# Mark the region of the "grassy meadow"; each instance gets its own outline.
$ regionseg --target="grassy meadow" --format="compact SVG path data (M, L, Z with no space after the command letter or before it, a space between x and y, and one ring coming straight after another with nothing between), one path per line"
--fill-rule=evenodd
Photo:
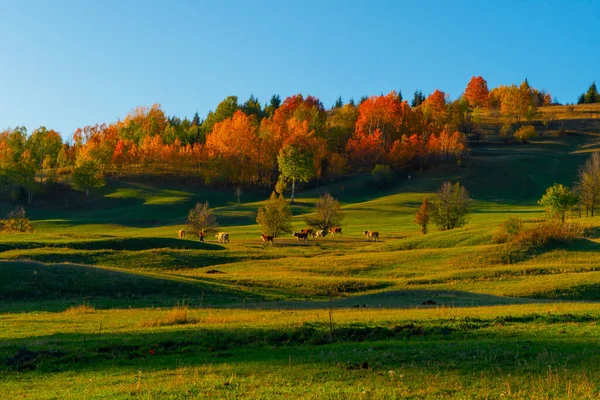
M571 186L590 152L600 149L600 115L598 107L542 107L541 115L551 115L550 125L535 124L541 135L526 144L505 144L496 136L501 125L491 116L484 116L484 136L462 163L397 175L392 186L378 189L367 174L302 188L292 209L294 230L305 228L303 217L325 191L340 200L345 215L343 236L316 238L304 243L291 236L276 238L273 247L263 247L255 217L269 193L247 190L238 205L232 189L208 189L180 183L156 184L111 180L88 201L67 208L44 204L27 209L36 229L32 234L0 234L0 392L3 398L298 398L555 398L592 399L600 397L600 217L574 219L586 228L585 237L560 246L528 248L493 241L501 223L516 215L530 229L546 217L537 201L553 182ZM424 197L433 197L438 187L447 180L462 182L475 202L466 226L442 233L431 226L429 234L422 235L413 218ZM195 237L177 238L190 208L198 201L209 201L231 242L220 245L212 235L202 244ZM364 230L379 230L380 242L369 242L361 235ZM0 215L4 215L11 205L1 203Z

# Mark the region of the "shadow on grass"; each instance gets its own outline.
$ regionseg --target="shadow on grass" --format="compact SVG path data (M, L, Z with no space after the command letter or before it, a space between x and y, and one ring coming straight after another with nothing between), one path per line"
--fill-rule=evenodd
M346 362L370 360L365 369L386 371L392 365L407 364L414 368L462 370L479 376L482 371L488 373L501 367L515 372L515 358L520 359L518 365L525 364L527 373L538 372L545 375L548 371L549 358L544 356L551 352L553 367L557 360L570 359L569 369L589 368L600 354L600 347L590 345L593 340L582 337L572 337L567 340L557 340L550 334L522 333L516 338L510 327L517 324L522 331L525 327L536 332L565 324L597 324L600 320L598 316L565 314L527 314L529 315L484 318L470 317L376 323L337 323L331 328L324 314L322 322L307 322L271 327L202 327L202 320L190 327L167 330L120 333L61 333L0 341L0 372L35 371L42 373L106 369L118 367L164 369L174 368L173 357L185 356L185 365L247 362L248 351L255 353L252 359L256 362L271 363L276 360L287 361L291 353L295 355L304 354L314 362L332 371L338 367L343 370L352 369ZM397 353L398 357L382 357L380 352ZM319 354L314 346L326 346L327 352Z
M57 303L71 304L83 301L100 306L107 305L111 308L123 308L127 306L144 306L156 304L157 300L161 303L171 305L185 298L206 299L206 303L215 304L227 304L240 301L246 297L257 301L261 297L239 289L233 289L222 283L186 279L179 277L168 277L145 274L132 273L97 267L67 264L58 264L48 265L34 262L12 261L0 261L0 298L2 302L0 309L18 309L20 303L27 309L33 308L38 310L53 309Z
M338 308L420 308L443 307L467 307L497 305L543 303L547 300L538 299L516 298L450 290L420 290L396 290L367 294L360 294L333 299L333 307ZM300 302L286 301L251 304L246 303L246 308L285 309L318 309L327 308L331 305L328 299L318 301L304 301Z
M210 250L224 250L223 246L216 244L183 239L172 238L150 237L139 238L131 237L114 237L106 236L101 239L93 238L89 240L58 241L46 242L31 242L27 241L19 242L10 242L0 243L0 252L12 250L44 248L44 247L55 248L66 248L76 250L129 250L134 251L166 248L175 249Z

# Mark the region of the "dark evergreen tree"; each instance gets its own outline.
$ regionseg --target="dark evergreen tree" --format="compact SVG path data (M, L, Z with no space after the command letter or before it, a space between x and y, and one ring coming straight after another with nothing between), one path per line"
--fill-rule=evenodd
M412 101L411 102L411 107L416 107L423 103L424 102L426 98L424 94L419 90L415 90Z
M333 107L334 109L343 107L344 105L344 103L341 96L339 96L336 101Z

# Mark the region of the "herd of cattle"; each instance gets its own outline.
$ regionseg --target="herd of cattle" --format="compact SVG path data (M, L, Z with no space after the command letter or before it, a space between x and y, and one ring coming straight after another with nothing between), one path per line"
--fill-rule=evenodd
M327 230L322 229L320 230L315 230L308 228L303 229L299 232L294 232L293 235L299 241L303 241L307 242L309 237L315 238L324 237L328 234L334 236L338 235L342 236L342 227L335 227ZM229 233L225 232L219 232L215 234L218 243L229 243ZM364 231L363 234L369 242L370 240L379 241L379 232L375 231ZM268 245L273 245L274 237L273 235L266 235L262 234L261 237L263 244ZM182 229L178 231L178 238L185 238L186 234L186 230ZM203 229L200 234L200 240L203 241L204 235Z

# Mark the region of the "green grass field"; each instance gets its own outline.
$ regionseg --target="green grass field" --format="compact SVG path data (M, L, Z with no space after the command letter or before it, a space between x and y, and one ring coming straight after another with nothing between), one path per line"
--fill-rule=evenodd
M600 119L560 108L556 113L557 125L578 133L560 136L549 130L526 145L505 145L494 135L500 125L487 123L487 138L472 148L471 156L461 164L439 166L429 170L397 176L392 187L378 190L366 174L301 190L293 210L295 231L305 227L303 217L321 194L328 192L341 201L345 215L343 237L316 238L303 243L290 236L276 239L273 247L263 247L254 216L268 193L247 191L238 205L232 190L111 181L88 202L68 209L45 204L27 209L37 231L27 234L0 234L0 393L2 398L361 398L600 398L600 303L600 217L576 219L586 227L587 237L559 246L531 250L491 241L502 221L518 215L529 228L546 217L537 200L553 182L572 185L581 164L600 146ZM460 180L476 201L466 226L446 232L434 230L423 236L412 220L421 202L447 180ZM220 245L212 236L203 244L195 238L177 239L177 234L195 201L209 201L232 242ZM361 234L365 230L379 230L382 240L369 243ZM0 213L4 214L10 205L1 204Z

